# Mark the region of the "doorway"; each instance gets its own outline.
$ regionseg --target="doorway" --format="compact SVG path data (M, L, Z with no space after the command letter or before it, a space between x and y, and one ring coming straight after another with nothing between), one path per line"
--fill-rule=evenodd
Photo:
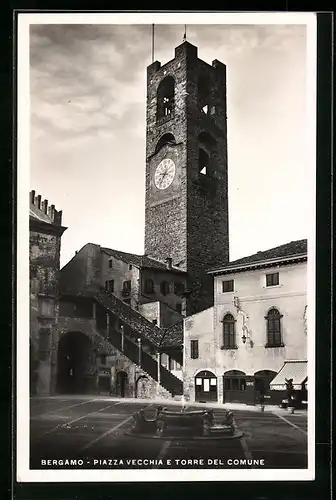
M254 374L254 379L255 399L255 403L258 403L262 394L268 403L274 403L271 400L273 395L271 394L270 387L270 383L274 378L276 376L277 372L270 370L260 370ZM279 398L275 397L276 403ZM276 393L275 396L279 396Z
M149 380L147 376L146 375L142 375L137 378L136 383L136 389L135 394L137 398L144 398L148 397L148 386Z
M244 402L248 399L248 395L246 392L246 375L244 372L237 370L231 370L224 373L223 378L223 403L228 402Z
M122 397L122 398L126 396L128 383L128 374L124 371L119 371L117 372L116 381L116 394L118 397Z
M217 401L218 397L217 396L217 377L210 371L205 370L198 373L195 377L195 401L198 402Z
M81 332L67 332L60 340L58 344L57 379L57 392L68 394L83 394L87 392L88 388L88 372L90 360L92 353L92 345L88 336Z

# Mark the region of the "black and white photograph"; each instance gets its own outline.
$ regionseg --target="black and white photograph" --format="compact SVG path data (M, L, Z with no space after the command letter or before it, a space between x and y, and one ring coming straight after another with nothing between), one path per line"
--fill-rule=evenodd
M18 15L18 205L17 384L17 480L30 482L314 480L315 338L316 15L312 13L188 13L91 14L23 13Z

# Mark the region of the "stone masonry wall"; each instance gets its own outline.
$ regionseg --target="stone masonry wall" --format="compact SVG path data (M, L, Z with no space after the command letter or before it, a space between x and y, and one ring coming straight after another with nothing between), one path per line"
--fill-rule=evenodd
M54 342L52 356L53 361L52 366L52 392L55 392L57 375L57 346L60 339L68 332L78 331L87 335L90 339L97 358L102 355L106 356L107 363L103 367L98 361L95 369L92 373L92 383L88 386L92 388L94 393L99 393L99 380L100 372L104 371L104 377L108 369L110 376L110 394L117 397L117 372L122 371L127 372L127 383L125 389L125 397L172 399L172 395L156 381L134 363L125 356L101 335L97 332L94 319L88 319L59 316L59 320L53 327L52 333ZM137 392L135 389L137 384Z
M188 287L192 292L187 303L187 314L191 314L211 306L213 302L213 280L204 272L211 266L229 259L228 216L226 94L226 66L218 61L214 61L211 66L197 58L197 48L187 42L176 48L175 58L163 66L156 61L147 68L147 133L146 154L147 158L146 175L146 211L145 252L161 260L171 256L174 264L188 271ZM175 104L173 112L163 120L157 120L157 92L160 82L169 75L175 78ZM163 191L158 190L153 183L154 172L160 161L167 156L176 162L176 174L173 182L169 188ZM206 177L200 174L199 149L203 144L198 137L201 133L210 135L210 142L206 145L210 160ZM206 79L209 93L208 101L210 112L206 114L201 111L199 82ZM176 143L164 146L159 152L154 152L158 141L167 132L174 136Z

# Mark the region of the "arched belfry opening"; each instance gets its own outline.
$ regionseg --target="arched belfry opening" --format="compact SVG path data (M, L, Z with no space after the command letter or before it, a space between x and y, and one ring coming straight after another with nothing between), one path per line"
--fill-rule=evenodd
M217 145L216 141L210 133L203 131L198 135L198 142L199 152L198 159L199 161L198 170L201 177L204 176L211 177L213 173L211 166L211 157L215 154Z
M162 135L156 145L155 149L155 153L156 153L165 146L168 145L176 145L176 140L173 134L171 133L165 133L163 136Z
M90 363L92 355L92 344L88 336L81 332L76 331L64 334L61 338L58 344L57 369L57 392L65 394L83 394L87 392L88 388L88 375Z
M171 117L174 111L175 99L175 81L173 77L169 75L163 79L160 83L158 87L157 94L157 118L158 120Z
M201 75L198 80L198 88L197 86L198 94L198 105L200 112L206 114L210 114L212 109L211 104L211 85L208 77L204 75Z

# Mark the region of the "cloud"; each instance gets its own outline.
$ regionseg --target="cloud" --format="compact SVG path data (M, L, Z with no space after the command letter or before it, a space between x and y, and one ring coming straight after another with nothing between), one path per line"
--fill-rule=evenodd
M31 94L32 125L36 137L51 136L55 141L69 142L74 138L92 136L97 137L112 130L130 107L137 110L136 105L144 100L143 90L144 86L143 68L146 51L144 44L139 45L139 38L143 37L146 31L143 27L97 26L70 26L66 25L46 26L31 26L31 40L30 53L31 71L30 76Z

